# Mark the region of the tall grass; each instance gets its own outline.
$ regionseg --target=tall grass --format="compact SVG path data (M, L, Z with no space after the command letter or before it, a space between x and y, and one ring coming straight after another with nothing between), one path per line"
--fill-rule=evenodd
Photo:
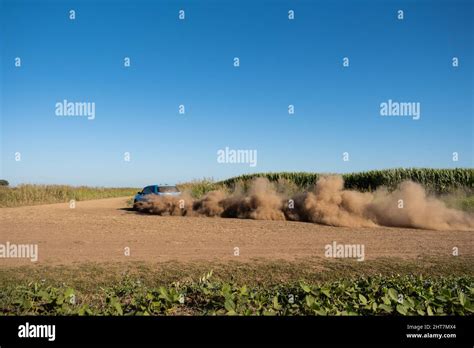
M92 187L81 186L77 187L64 185L34 185L26 184L15 187L0 187L0 207L10 207L39 204L69 202L72 199L78 201L126 196L130 196L136 193L140 189L132 188L114 188Z

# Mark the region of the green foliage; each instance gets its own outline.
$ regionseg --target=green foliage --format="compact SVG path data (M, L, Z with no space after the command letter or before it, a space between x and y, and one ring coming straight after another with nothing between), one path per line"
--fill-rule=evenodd
M462 187L471 189L474 188L474 169L467 168L445 169L413 168L411 169L400 169L380 170L350 174L344 175L345 183L346 187L362 190L373 190L380 186L386 186L390 188L394 188L403 181L410 180L421 184L428 190L432 192L443 193Z
M9 207L38 204L67 202L74 198L77 201L106 198L129 196L133 195L139 190L135 188L114 188L92 187L81 186L77 187L64 185L20 185L16 187L8 187L0 186L0 207Z
M0 180L0 186L9 186L9 182L6 180L2 180L4 179Z
M458 192L453 192L453 194L443 195L439 197L448 207L455 209L464 211L474 213L474 192L471 193L463 191Z
M220 186L216 184L212 178L205 178L201 180L196 180L186 183L182 183L177 185L178 189L183 192L189 192L193 198L199 198L203 196L207 193L214 190L221 188Z
M474 169L467 168L445 169L415 168L406 169L400 168L398 169L376 170L364 172L345 174L342 175L345 183L345 188L363 191L371 191L381 186L385 186L391 189L396 188L403 180L410 180L422 184L425 188L431 192L442 193L450 192L455 189L462 187L470 189L474 189ZM314 185L322 174L317 173L297 172L283 172L279 173L259 173L243 175L225 180L219 183L229 187L234 187L239 184L246 183L257 177L265 177L273 182L277 182L282 179L295 183L299 187L303 189L307 189Z
M474 212L474 196L469 196L471 197L466 197L461 199L459 203L461 210L463 210L469 212Z
M312 284L299 283L249 287L236 284L211 281L212 271L195 282L175 283L155 288L146 287L139 281L127 278L113 287L101 288L102 292L95 297L79 293L64 284L60 289L43 283L29 283L24 286L7 286L0 290L0 315L181 315L185 314L198 315L474 315L474 296L473 278L469 276L454 277L388 276L363 277Z

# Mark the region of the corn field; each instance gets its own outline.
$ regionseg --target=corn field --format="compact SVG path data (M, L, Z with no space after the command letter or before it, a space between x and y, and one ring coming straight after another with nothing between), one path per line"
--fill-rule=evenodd
M404 180L411 180L424 186L429 192L442 193L448 193L458 189L466 189L470 191L474 189L474 169L468 168L444 169L414 168L410 169L401 169L376 170L356 173L342 174L345 184L345 188L363 191L370 191L374 190L378 187L383 186L393 189ZM250 180L257 177L265 177L273 182L277 182L281 180L286 180L295 184L299 187L305 189L309 188L316 183L319 177L325 174L302 172L283 172L279 173L260 173L243 175L225 180L218 183L228 187L232 187L239 183L246 183Z

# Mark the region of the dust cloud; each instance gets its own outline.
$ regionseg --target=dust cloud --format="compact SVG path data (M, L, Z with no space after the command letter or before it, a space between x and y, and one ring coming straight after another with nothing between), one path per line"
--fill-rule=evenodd
M258 178L252 181L248 190L237 189L232 193L221 191L211 191L200 199L194 199L186 192L179 196L153 196L146 202L137 202L136 209L141 212L160 215L187 216L199 216L264 220L284 220L308 222L340 227L367 227L386 226L441 230L474 230L474 215L449 208L441 200L427 194L422 186L411 181L402 182L395 191L390 191L383 187L373 192L361 192L344 189L344 181L340 175L322 176L311 191L287 194L293 190L285 190L284 185L271 183L265 178Z

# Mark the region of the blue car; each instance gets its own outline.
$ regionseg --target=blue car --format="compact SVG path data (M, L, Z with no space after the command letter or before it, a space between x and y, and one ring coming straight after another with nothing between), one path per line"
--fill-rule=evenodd
M141 192L137 192L137 193L134 198L134 205L137 203L141 201L147 201L149 195L170 196L179 196L181 193L177 187L172 185L149 185L151 186L146 186Z

